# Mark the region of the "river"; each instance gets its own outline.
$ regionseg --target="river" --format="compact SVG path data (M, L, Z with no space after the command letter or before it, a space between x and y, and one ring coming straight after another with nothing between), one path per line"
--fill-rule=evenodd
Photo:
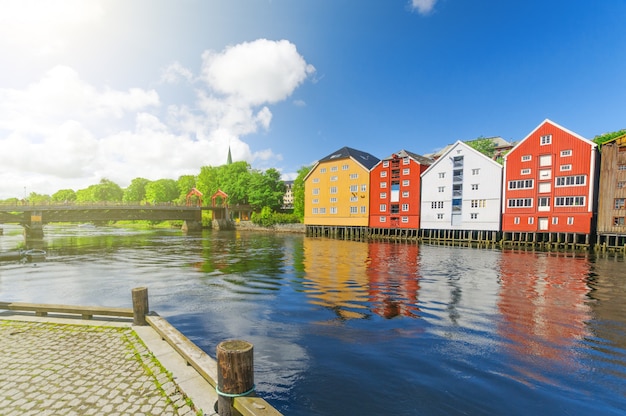
M510 251L409 244L369 243L310 238L295 234L211 231L186 235L178 230L141 230L106 227L47 226L38 247L49 252L44 262L0 262L0 301L9 301L131 307L131 288L147 286L151 307L212 356L219 341L236 337L254 343L257 392L286 415L581 415L623 415L626 409L626 269L622 256L595 257L594 253L584 254ZM0 236L0 252L24 245L20 227L4 225L4 235Z

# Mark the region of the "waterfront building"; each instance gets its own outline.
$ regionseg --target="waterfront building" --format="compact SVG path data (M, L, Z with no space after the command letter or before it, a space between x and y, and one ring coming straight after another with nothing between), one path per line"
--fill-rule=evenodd
M370 196L370 217L369 224L370 228L399 228L418 229L420 225L420 191L421 175L431 164L432 160L405 150L402 150L380 161L375 165L370 174L371 191Z
M506 140L499 136L492 137L481 137L476 139L470 140L465 140L464 142L472 147L472 143L483 140L490 140L493 144L493 159L496 160L500 159L500 158L514 147L515 142L510 142ZM450 144L435 152L428 154L426 154L423 156L434 160L438 159L451 148L455 144Z
M589 237L594 231L594 221L595 187L597 176L597 145L581 136L551 121L546 119L511 150L504 158L503 204L502 209L502 228L504 240L553 241L557 243L589 244Z
M443 154L422 173L421 198L421 213L420 228L427 230L459 230L499 232L500 227L502 170L502 166L498 163L461 141L457 141Z
M282 209L285 210L293 210L294 200L293 191L293 187L294 181L292 180L287 180L289 181L284 181L285 187L285 192L283 198L283 204Z
M370 171L380 160L369 153L347 147L344 147L317 161L304 180L305 186L305 208L304 223L308 226L359 227L368 227L369 219L370 181Z
M601 246L624 249L626 245L626 159L626 134L602 144L599 180L597 243Z

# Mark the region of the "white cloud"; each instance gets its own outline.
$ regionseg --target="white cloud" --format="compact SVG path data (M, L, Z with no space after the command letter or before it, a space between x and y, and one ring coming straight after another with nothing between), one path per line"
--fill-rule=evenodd
M418 11L418 13L425 15L425 14L429 14L433 9L437 1L438 0L411 0L411 6L413 9Z
M21 197L24 191L50 194L60 189L81 189L107 177L125 188L133 178L140 176L150 179L175 178L184 174L197 174L201 166L225 164L229 146L234 160L244 160L258 165L269 166L283 157L269 148L253 152L242 137L269 128L273 117L270 105L288 98L315 70L297 52L295 46L287 41L260 40L230 47L221 52L204 53L200 77L195 77L192 71L175 62L163 71L162 82L171 83L182 79L188 81L184 88L191 88L192 96L183 105L171 104L162 109L158 91L133 88L123 90L89 84L71 67L57 65L23 88L0 88L0 198Z

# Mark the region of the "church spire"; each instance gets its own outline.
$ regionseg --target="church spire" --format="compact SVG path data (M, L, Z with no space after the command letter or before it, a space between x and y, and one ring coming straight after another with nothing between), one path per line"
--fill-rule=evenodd
M228 152L227 161L227 165L228 165L232 164L232 159L230 146L229 145Z

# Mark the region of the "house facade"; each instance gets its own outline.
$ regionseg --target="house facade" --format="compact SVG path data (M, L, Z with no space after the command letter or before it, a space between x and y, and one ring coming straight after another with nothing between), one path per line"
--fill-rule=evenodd
M418 229L420 225L420 197L421 193L420 184L420 176L431 164L432 160L408 151L402 150L380 161L375 165L370 174L371 191L370 196L370 212L369 227L374 228L403 228Z
M453 145L421 174L421 197L420 228L432 230L465 230L500 231L502 166L460 140Z
M370 171L380 160L368 153L347 147L344 147L318 161L305 178L305 210L304 221L305 225L343 226L348 227L367 227L369 223Z
M597 163L597 148L596 144L571 131L551 121L546 119L507 154L504 158L504 168L502 218L502 232L572 233L588 235L593 232L594 220L595 187Z
M598 220L597 225L598 243L616 247L624 246L626 242L626 134L602 144L602 154L600 168L598 203Z

